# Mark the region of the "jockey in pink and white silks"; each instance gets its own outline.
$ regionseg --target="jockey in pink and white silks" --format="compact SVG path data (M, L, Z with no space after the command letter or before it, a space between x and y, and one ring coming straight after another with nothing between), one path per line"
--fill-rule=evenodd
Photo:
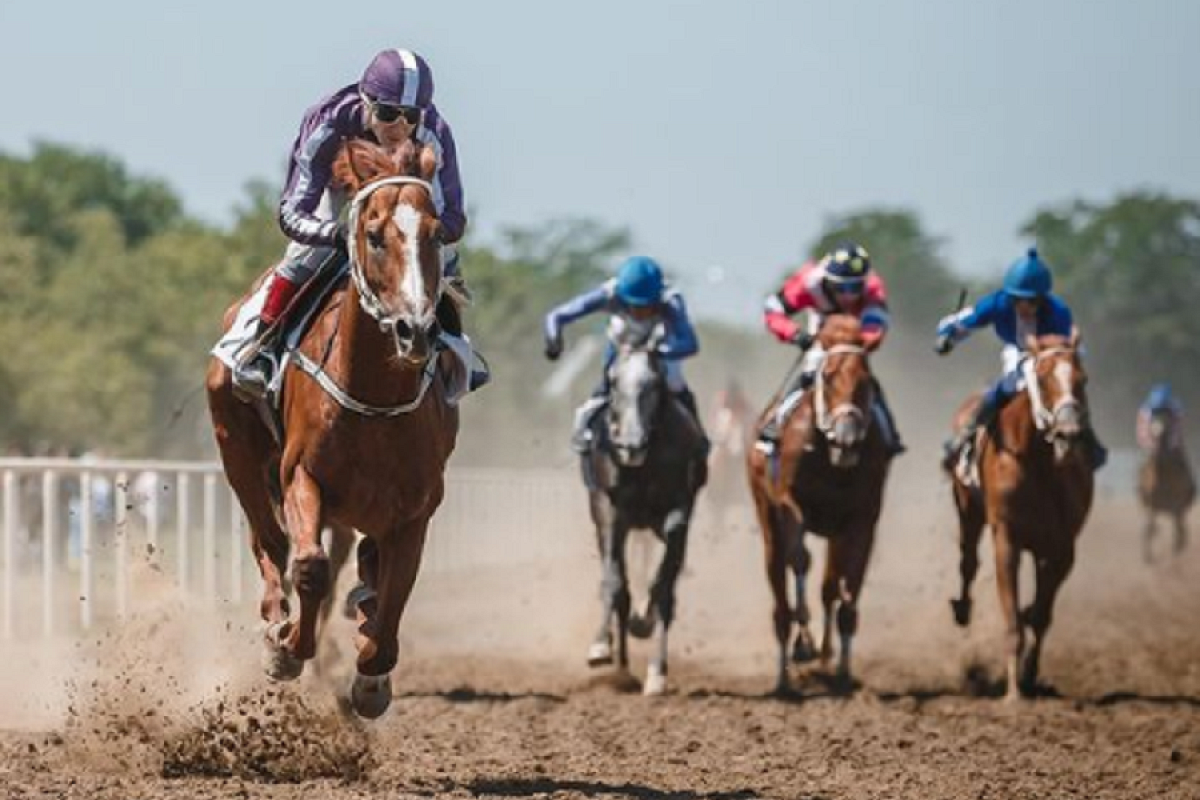
M682 295L667 283L657 262L645 256L635 256L626 260L619 269L617 277L554 308L546 316L544 322L545 354L549 360L557 360L563 351L563 331L566 326L586 316L599 312L609 312L608 338L601 381L591 396L576 412L572 446L580 454L591 450L591 423L607 403L609 392L609 369L616 355L614 342L622 340L629 333L647 332L661 325L663 335L657 349L665 364L667 387L693 417L698 429L702 429L695 398L683 375L682 361L699 352L699 343Z
M360 138L391 148L409 141L433 149L438 165L431 184L442 235L444 276L452 284L461 282L455 245L463 235L467 221L455 142L451 129L434 102L434 82L429 65L420 55L408 50L389 49L379 52L366 68L360 80L337 90L306 110L290 154L286 184L279 205L279 225L290 241L283 259L268 280L251 354L234 371L234 381L241 391L260 397L267 386L266 361L256 357L269 333L273 332L300 288L320 270L337 263L336 253L347 251L347 226L338 216L348 199L331 187L332 164L344 141ZM439 319L457 319L457 314L445 314L439 307ZM445 330L450 336L461 336L461 330Z
M780 392L780 405L760 432L756 447L770 455L776 450L783 426L798 402L801 393L810 387L824 360L824 353L817 341L817 335L828 315L838 313L854 316L860 321L865 349L873 352L882 345L889 327L886 287L881 276L871 269L870 255L862 246L848 241L840 245L820 260L807 262L786 280L780 291L767 297L764 307L764 321L769 331L781 342L797 346L803 354L801 368L793 372ZM890 455L895 456L906 451L881 386L873 376L874 390L873 415L883 434ZM792 317L802 312L809 312L807 328L801 326Z

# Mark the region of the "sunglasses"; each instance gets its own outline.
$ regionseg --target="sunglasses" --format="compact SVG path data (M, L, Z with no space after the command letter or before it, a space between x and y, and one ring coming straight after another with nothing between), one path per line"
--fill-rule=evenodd
M835 283L833 288L836 293L842 295L855 295L862 294L864 289L864 284L860 281L847 281L849 282Z
M368 102L375 117L380 123L391 124L401 119L411 126L417 125L421 118L422 113L421 109L414 107L393 105L372 101Z

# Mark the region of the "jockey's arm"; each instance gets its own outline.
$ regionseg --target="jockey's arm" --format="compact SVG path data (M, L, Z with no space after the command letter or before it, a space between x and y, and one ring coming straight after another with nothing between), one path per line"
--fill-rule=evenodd
M659 345L659 353L665 358L673 360L681 360L692 356L699 352L699 341L686 309L686 305L682 295L673 291L663 303L667 335L665 340Z
M601 286L577 296L551 310L545 317L543 332L547 342L560 342L563 328L581 318L606 308L609 304L611 297L611 282L607 282Z
M443 243L450 244L458 242L464 234L467 222L463 190L455 141L449 125L435 109L422 127L419 138L422 143L433 148L437 157L438 168L434 177L435 205L438 211Z
M999 292L995 292L984 297L977 303L945 317L940 320L937 327L937 338L948 338L955 343L963 341L974 331L991 325L995 321L998 304Z
M764 302L764 321L768 330L781 342L790 343L803 328L792 318L804 310L816 311L816 302L805 281L806 272L803 268L787 280L779 292L768 296Z
M888 332L889 326L889 316L885 305L870 305L862 313L860 319L862 327L862 336L864 345L868 352L874 352L880 348Z
M288 180L281 198L278 219L282 231L290 240L307 245L327 247L336 245L337 219L320 219L314 214L331 179L332 164L342 140L332 121L316 127L307 137L296 141L289 166Z

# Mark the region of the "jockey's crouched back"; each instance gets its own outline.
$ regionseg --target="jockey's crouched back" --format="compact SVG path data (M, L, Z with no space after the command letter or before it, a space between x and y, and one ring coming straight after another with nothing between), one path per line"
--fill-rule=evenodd
M592 445L592 423L607 403L609 392L609 373L619 345L627 341L646 341L657 334L656 350L663 360L668 389L691 416L698 431L703 429L695 398L684 377L682 361L699 353L699 342L681 293L668 284L659 265L651 258L636 255L623 262L616 277L553 308L544 319L545 355L555 361L563 351L563 331L571 323L600 311L610 314L607 329L608 342L604 354L601 380L591 396L577 409L571 446L579 453L589 452ZM707 453L708 443L704 436L704 448Z

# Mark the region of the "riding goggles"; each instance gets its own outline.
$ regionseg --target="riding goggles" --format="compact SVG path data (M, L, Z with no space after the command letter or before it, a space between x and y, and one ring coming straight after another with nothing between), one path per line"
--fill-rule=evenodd
M375 118L380 122L386 124L391 124L402 118L410 126L418 125L423 112L420 108L388 104L368 99L367 101Z
M848 280L833 283L833 289L837 294L846 295L860 295L864 292L865 286L865 282L861 280Z

